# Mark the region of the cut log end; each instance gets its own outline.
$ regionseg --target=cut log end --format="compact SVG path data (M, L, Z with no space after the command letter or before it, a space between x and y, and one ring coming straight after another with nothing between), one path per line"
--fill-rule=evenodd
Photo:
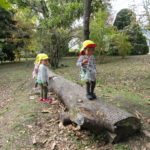
M138 132L140 132L141 126L140 120L134 117L130 117L128 118L127 118L116 123L115 125L116 127L114 132L116 135L116 136L113 141L113 143L116 143L122 140L124 140L128 137L133 135L134 134Z

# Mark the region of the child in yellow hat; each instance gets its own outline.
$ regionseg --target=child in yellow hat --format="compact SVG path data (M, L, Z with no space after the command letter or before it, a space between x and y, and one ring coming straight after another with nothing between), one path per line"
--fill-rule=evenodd
M34 86L34 90L36 90L38 86L37 79L38 72L39 64L40 64L39 59L42 54L43 53L41 53L37 55L36 58L35 62L34 63L34 68L32 74L33 78L36 79L35 85Z
M87 40L83 42L83 46L80 52L80 55L77 62L77 66L81 66L80 73L81 80L85 80L86 82L86 97L90 100L96 99L96 95L95 95L94 91L96 84L96 68L94 55L93 55L95 47L97 46L94 42L90 40Z
M47 68L48 63L48 59L49 59L47 55L46 54L42 54L41 56L40 54L39 61L40 63L38 71L37 81L41 88L41 94L40 101L47 103L52 103L52 100L48 99L47 94L48 96L48 84L49 80L48 75L48 66Z

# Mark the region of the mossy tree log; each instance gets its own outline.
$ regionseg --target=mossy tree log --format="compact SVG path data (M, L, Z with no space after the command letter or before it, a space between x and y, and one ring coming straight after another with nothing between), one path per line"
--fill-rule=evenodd
M128 137L139 131L140 131L141 125L140 120L138 119L133 115L113 105L106 102L100 98L96 100L92 101L87 100L85 96L85 88L82 87L62 77L57 75L50 71L49 72L50 81L49 88L52 90L61 97L62 101L65 105L67 108L69 112L66 116L66 121L70 120L78 125L91 131L97 133L101 132L102 130L106 130L114 135L112 141L113 142L115 143ZM65 119L64 115L62 119Z

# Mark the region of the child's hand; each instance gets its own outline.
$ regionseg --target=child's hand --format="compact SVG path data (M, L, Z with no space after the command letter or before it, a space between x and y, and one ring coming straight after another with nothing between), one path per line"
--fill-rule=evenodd
M82 63L83 64L87 64L88 63L88 59L84 59Z
M38 69L35 69L35 73L38 73Z
M45 84L43 84L44 87L48 87L47 86L46 82Z

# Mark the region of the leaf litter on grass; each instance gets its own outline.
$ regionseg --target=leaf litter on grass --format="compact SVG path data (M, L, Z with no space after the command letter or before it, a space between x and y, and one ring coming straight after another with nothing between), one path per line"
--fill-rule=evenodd
M8 124L2 124L3 129L5 128L6 138L8 142L5 148L12 150L18 149L31 150L49 150L53 149L64 150L110 150L115 150L113 145L105 143L104 139L103 134L98 136L94 135L87 131L83 131L79 130L72 124L62 128L60 128L58 117L59 114L63 112L66 108L58 101L59 99L55 93L49 93L49 96L53 98L54 94L54 99L57 103L54 105L44 104L40 102L37 98L33 99L29 98L30 89L32 89L34 82L29 80L30 72L31 68L24 68L25 72L20 72L20 69L18 72L20 79L22 78L21 82L17 80L17 84L11 87L12 92L15 88L13 87L22 87L17 89L15 92L15 100L9 101L12 103L7 103L4 105L4 109L7 105L10 111L2 114L3 120ZM12 70L13 75L12 80L15 76L15 72L17 72L18 66ZM21 75L19 75L20 73L24 73L28 73L27 78ZM48 113L42 113L43 110L48 111ZM130 143L136 143L134 140ZM7 96L7 92L5 92L6 97ZM128 145L129 143L122 143ZM22 83L26 83L23 86ZM11 94L10 97L14 97ZM4 150L3 146L1 150ZM7 118L7 122L6 119L4 119ZM133 144L130 145L133 146Z

